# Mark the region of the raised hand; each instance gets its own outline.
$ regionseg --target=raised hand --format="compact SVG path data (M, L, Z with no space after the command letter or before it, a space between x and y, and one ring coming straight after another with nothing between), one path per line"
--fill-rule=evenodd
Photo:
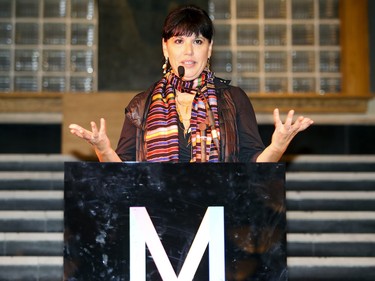
M273 113L273 117L275 126L275 130L272 137L272 143L278 148L283 151L285 151L292 140L298 133L304 130L314 123L310 118L308 118L303 116L299 116L293 123L294 110L290 110L287 115L285 122L283 124L280 118L279 110L276 108Z
M104 118L100 118L100 127L99 130L95 122L90 122L91 127L91 131L84 128L79 125L75 124L70 124L69 127L71 133L82 139L86 141L92 145L98 157L101 162L105 161L108 162L117 162L121 161L118 156L114 151L111 146L111 144L106 132L106 123Z
M271 144L261 153L257 159L257 162L274 162L278 161L286 150L288 146L295 136L300 132L306 129L313 124L313 120L303 116L299 116L293 123L294 114L294 110L290 110L287 115L286 119L284 123L281 121L280 116L279 109L276 108L273 113L273 117L275 126L274 132L272 136Z

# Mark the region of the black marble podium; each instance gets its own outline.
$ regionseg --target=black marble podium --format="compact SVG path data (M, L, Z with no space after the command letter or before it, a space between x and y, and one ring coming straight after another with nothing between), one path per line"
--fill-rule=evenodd
M122 280L126 281L163 280L208 280L212 281L227 280L283 280L287 280L286 251L285 180L285 164L269 163L211 163L180 164L164 163L104 163L70 162L65 164L64 263L64 280Z

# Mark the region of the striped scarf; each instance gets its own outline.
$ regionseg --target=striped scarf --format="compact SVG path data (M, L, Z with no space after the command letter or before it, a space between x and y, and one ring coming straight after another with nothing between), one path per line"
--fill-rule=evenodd
M217 107L217 98L213 81L214 77L212 72L204 70L199 77L193 81L184 81L170 71L158 82L151 95L151 102L146 122L146 130L145 139L147 150L147 161L152 162L179 162L178 123L178 116L175 99L175 89L181 92L187 92L195 95L192 106L190 125L192 152L191 162L218 162L219 156L219 137L220 137ZM206 153L202 156L202 147L205 149Z

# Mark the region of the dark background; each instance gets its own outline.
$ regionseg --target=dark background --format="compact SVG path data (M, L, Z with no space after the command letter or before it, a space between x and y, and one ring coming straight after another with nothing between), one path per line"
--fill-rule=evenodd
M99 20L99 72L98 91L112 91L133 90L140 91L146 89L155 81L161 78L164 59L162 52L161 37L161 33L164 20L170 10L182 4L195 4L207 10L208 5L207 0L186 1L150 0L98 0Z

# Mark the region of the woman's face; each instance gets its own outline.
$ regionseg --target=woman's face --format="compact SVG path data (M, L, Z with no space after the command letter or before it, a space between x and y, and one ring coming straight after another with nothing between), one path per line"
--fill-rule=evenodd
M185 69L185 73L183 79L189 81L199 77L202 72L206 66L208 58L211 57L212 47L213 41L209 42L207 38L206 38L201 35L196 35L194 34L190 36L176 36L172 37L166 41L162 40L162 44L164 56L168 58L174 73L178 75L178 67L182 65Z

